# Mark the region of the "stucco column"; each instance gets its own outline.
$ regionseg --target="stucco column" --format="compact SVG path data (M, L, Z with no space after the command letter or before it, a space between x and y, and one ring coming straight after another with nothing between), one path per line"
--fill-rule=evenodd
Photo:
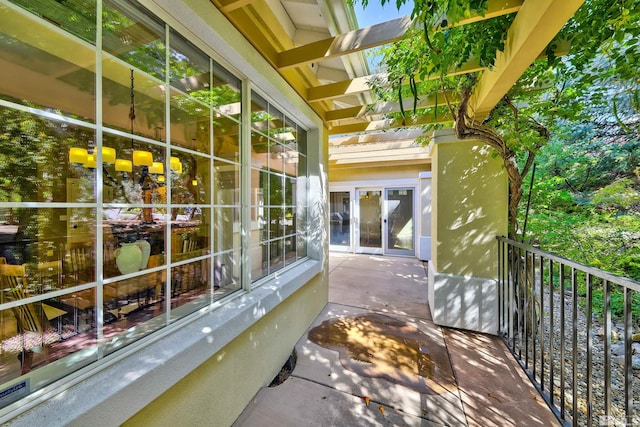
M420 216L418 240L417 256L420 260L427 261L431 259L431 246L432 242L431 233L432 197L432 175L431 171L419 172L419 202Z
M476 140L458 140L452 130L435 131L431 145L432 167L432 251L429 266L429 303L434 322L441 325L495 334L497 330L498 305L497 300L497 250L496 235L506 235L508 227L508 179L501 160L490 147Z

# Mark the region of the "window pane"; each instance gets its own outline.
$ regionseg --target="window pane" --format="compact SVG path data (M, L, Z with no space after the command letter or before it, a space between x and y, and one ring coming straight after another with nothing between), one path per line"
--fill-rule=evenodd
M0 140L0 202L62 202L69 201L95 203L94 191L95 167L87 164L88 153L93 152L94 140L94 131L17 110L0 107L0 126L2 133ZM76 163L70 164L69 154L71 146L84 149L84 164Z
M241 274L241 252L237 250L235 251L229 251L215 257L214 266L214 295L215 299L219 299L241 288L240 280Z
M268 105L265 99L253 92L251 94L251 128L256 131L265 135L269 134L268 133L269 119L268 109Z
M172 320L176 320L199 309L211 303L212 299L212 295L210 271L211 263L209 258L204 260L191 262L177 266L171 267L171 314Z
M169 79L172 87L178 89L181 93L186 94L198 100L209 106L211 97L210 66L210 60L208 56L198 48L171 28L170 35Z
M103 1L103 50L122 61L111 61L104 65L104 73L107 78L128 87L121 75L123 70L127 70L131 67L121 65L123 61L155 78L160 82L165 82L165 25L158 19L137 3L123 0Z
M284 267L284 239L278 239L270 242L269 247L269 273L272 273Z
M173 208L173 217L171 229L172 262L178 262L208 254L210 253L210 228L211 208L188 207L184 208Z
M239 124L231 118L218 115L214 117L214 156L236 163L240 161L240 145Z
M211 131L210 109L206 105L192 97L172 89L171 92L171 135L172 143L181 147L207 154L210 152L210 129Z
M288 265L296 261L297 259L296 253L297 249L296 236L289 236L284 241L284 250L285 264Z
M149 268L164 264L165 242L165 221L158 221L151 223L145 223L140 220L140 208L138 214L129 214L131 219L127 219L122 215L117 219L103 220L103 226L104 277L108 278L120 275L134 273Z
M239 121L241 113L241 107L240 103L242 98L242 94L241 90L242 86L240 79L234 76L218 64L214 62L214 77L212 93L212 104L218 112L234 118Z
M113 150L113 159L109 159L103 154L104 163L103 168L103 202L108 203L147 203L154 203L161 204L166 203L165 180L165 174L167 170L167 163L165 159L165 147L146 143L105 133L103 140L103 153L107 150ZM136 159L143 155L150 155L153 163L152 167L144 165L136 165ZM106 215L112 220L117 213L123 213L121 208L116 211L110 210ZM140 219L151 220L140 215ZM126 162L128 166L123 166L122 160Z
M94 289L88 289L80 292L42 300L0 311L0 323L2 327L1 346L3 361L0 365L0 376L5 384L31 371L39 369L38 381L31 382L31 392L35 391L96 360L96 344L95 293Z
M231 249L242 247L240 231L240 208L226 207L219 207L214 210L214 252L221 252Z
M153 332L165 326L166 303L163 297L165 276L163 270L135 277L104 285L103 291L104 297L104 335L108 340L105 347L106 353L110 353Z
M0 4L0 55L2 59L2 79L0 79L0 97L15 102L44 109L57 110L88 121L95 122L95 48L64 30L70 31L93 43L95 38L95 2L74 2L74 11L69 6L56 2L46 3L20 1L19 3L32 10L35 14L30 13L15 5L4 3ZM53 20L57 25L52 25L35 15L43 15Z
M150 75L124 65L121 61L107 55L103 55L103 120L105 126L160 141L165 141L165 93L164 82Z
M239 195L240 185L240 165L228 163L223 161L214 160L215 174L214 180L215 184L215 203L219 205L236 205L240 203Z
M207 157L190 154L175 150L172 153L170 161L172 190L171 195L171 202L175 204L207 204L211 203L210 179L210 159Z
M268 274L268 253L269 247L267 243L263 243L258 245L253 245L250 252L251 260L251 277L252 281L256 281L264 277Z
M95 45L96 25L96 2L93 0L75 0L72 2L53 2L25 0L11 0L11 2L16 4L47 20L65 31L74 35L90 43Z
M25 280L32 291L40 294L73 286L77 284L94 281L93 262L89 257L94 252L96 209L86 208L0 208L0 257L4 258L1 263L24 266ZM80 279L71 269L71 259L66 259L70 243L86 243L85 261L82 265L82 274Z

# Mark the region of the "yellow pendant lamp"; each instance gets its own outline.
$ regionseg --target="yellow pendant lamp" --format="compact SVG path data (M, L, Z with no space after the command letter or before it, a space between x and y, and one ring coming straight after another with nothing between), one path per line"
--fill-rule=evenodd
M164 172L164 166L162 162L153 162L150 168L149 169L149 173L154 174L163 174Z
M179 174L183 173L182 172L182 164L179 158L177 157L170 157L170 167Z
M76 163L85 164L87 161L88 154L88 150L83 148L75 147L71 147L69 151L69 162L72 163Z
M133 153L133 165L138 166L149 166L149 167L153 165L153 160L152 153L148 151L134 150Z
M103 163L113 164L116 160L116 151L115 149L111 147L107 147L103 146L102 149L102 157Z
M130 160L120 159L116 159L115 163L115 167L116 171L128 172L132 172L132 161Z
M88 154L85 162L84 165L85 168L94 169L96 168L96 160L94 155L92 154Z

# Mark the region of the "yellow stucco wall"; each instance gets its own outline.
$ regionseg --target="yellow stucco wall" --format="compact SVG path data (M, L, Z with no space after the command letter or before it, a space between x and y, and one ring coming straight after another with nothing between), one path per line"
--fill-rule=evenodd
M490 278L496 277L497 253L496 235L506 235L508 227L508 180L500 157L492 156L493 150L486 145L477 141L460 141L450 132L443 132L434 137L434 144L431 152L433 168L432 217L432 261L434 269L439 273L463 276L470 276Z
M374 180L395 179L417 179L419 172L427 171L431 170L431 163L425 162L420 164L396 166L384 167L386 166L375 166L364 168L330 168L329 173L329 183L335 183L349 181Z
M230 426L251 400L259 388L269 383L275 376L290 354L295 344L324 306L328 297L327 281L324 274L320 274L217 353L145 408L127 421L123 426L137 426L172 427L177 425L188 426Z

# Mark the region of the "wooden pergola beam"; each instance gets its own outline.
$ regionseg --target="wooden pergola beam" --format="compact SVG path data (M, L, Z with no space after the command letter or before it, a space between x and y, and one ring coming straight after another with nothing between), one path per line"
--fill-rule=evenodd
M400 103L395 101L388 101L369 105L352 107L336 110L328 111L325 116L325 122L386 114L402 111L400 107ZM435 107L437 105L441 106L446 105L446 97L442 94L435 94L437 95L425 96L420 97L416 106L418 109ZM403 109L410 112L413 108L413 98L409 99L403 99ZM458 102L459 98L453 92L449 91L446 95L450 102Z
M340 135L352 133L357 133L372 132L391 129L406 128L442 123L447 123L453 121L449 115L442 115L435 117L432 115L422 115L420 116L412 117L405 119L387 119L332 127L329 131L329 135Z
M483 15L475 14L469 16L457 22L452 22L445 16L441 17L436 23L435 26L439 29L450 28L473 23L513 13L518 12L525 0L489 0L488 3L487 9ZM447 25L441 25L447 19Z
M406 129L389 132L383 132L351 135L331 138L328 143L332 146L355 145L383 142L391 142L401 140L414 140L423 134L423 130L418 128L414 128L410 129Z
M278 53L277 64L279 70L336 57L393 42L402 38L411 25L411 20L407 15L396 19L346 33Z
M508 32L504 52L498 52L494 67L483 73L469 103L469 115L479 120L483 120L521 76L525 71L539 56L556 35L582 4L585 0L538 0L525 2L518 12Z
M219 7L223 12L228 13L240 8L244 7L252 3L257 0L225 0L219 2Z
M277 63L279 70L336 57L393 42L402 38L413 23L408 15L393 20L349 32L285 51L279 53ZM516 12L523 5L523 0L489 0L487 10L483 15L473 14L449 25L460 26ZM234 0L234 4L238 2L248 2L252 0Z
M309 88L307 95L307 102L315 102L338 98L367 92L372 90L370 82L375 82L383 87L389 85L388 73L380 73L371 75ZM464 64L459 68L451 71L447 76L452 76L474 72L478 72L486 69L480 66L477 60L471 59ZM421 80L417 77L415 82L433 80L439 77L434 75Z

